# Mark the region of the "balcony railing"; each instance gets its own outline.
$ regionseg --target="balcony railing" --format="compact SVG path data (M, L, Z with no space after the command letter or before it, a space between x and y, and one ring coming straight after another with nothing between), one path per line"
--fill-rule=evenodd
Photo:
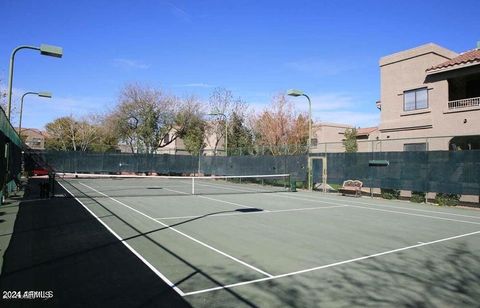
M475 107L479 107L480 105L480 97L476 97L474 98L470 98L458 100L450 101L448 103L448 108L451 109L457 109Z

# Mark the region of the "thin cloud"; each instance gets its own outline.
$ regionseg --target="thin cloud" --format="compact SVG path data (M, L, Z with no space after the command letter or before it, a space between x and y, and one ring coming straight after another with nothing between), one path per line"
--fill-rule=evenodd
M305 73L314 73L320 75L337 75L343 73L352 69L352 67L349 63L347 66L346 62L339 63L335 61L322 59L304 59L302 60L294 61L285 63L284 65L287 69L298 72Z
M312 109L315 111L319 111L338 110L351 108L355 105L354 102L354 98L346 94L340 93L328 93L324 94L312 95L310 96L312 103Z
M127 69L148 69L150 66L140 61L130 59L122 58L117 58L113 60L113 65L120 68Z
M184 10L180 8L174 4L170 2L166 2L166 3L170 9L171 14L176 17L176 18L185 22L191 22L191 15Z

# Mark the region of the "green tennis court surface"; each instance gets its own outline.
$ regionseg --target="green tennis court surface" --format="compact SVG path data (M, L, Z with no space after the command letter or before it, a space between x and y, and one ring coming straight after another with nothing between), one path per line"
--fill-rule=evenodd
M365 198L353 198L309 192L288 192L275 186L274 193L268 189L257 190L262 184L221 181L195 182L196 195L191 194L191 180L143 179L111 179L65 178L58 181L73 197L117 237L162 280L192 305L200 307L222 306L227 307L255 306L270 307L293 306L297 307L362 305L377 306L440 306L477 305L480 300L479 282L480 250L480 211L471 209L447 208Z

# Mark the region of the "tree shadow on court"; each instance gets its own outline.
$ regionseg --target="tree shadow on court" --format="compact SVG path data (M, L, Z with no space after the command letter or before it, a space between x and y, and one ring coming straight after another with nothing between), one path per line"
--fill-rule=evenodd
M239 293L256 302L262 298L271 298L269 304L273 306L292 307L396 307L478 307L480 302L480 254L478 248L472 249L472 245L460 241L454 248L440 247L424 250L419 253L412 251L388 255L310 272L254 284L255 290L238 290ZM245 279L239 275L237 279Z
M181 288L182 285L193 277L200 275L212 284L216 286L222 285L222 283L197 267L184 258L174 252L151 237L152 234L157 233L170 228L188 223L211 216L221 214L238 212L234 210L214 212L189 219L164 227L158 228L143 232L93 198L84 194L84 198L88 198L98 206L102 208L110 214L106 216L114 217L130 228L135 231L136 235L125 237L121 240L119 240L110 235L108 240L96 245L90 245L85 249L62 249L65 247L50 247L51 250L44 250L41 255L37 255L19 265L9 266L4 265L1 278L2 282L8 281L8 279L17 275L28 274L43 267L58 267L57 264L68 262L88 255L95 254L102 258L102 253L113 247L119 246L123 248L123 242L138 238L144 238L191 269L191 273L182 278L172 283ZM52 224L38 228L15 230L13 237L27 237L40 231L45 231L51 229L60 229L66 226L71 227L78 222L78 226L73 226L81 231L83 222L95 223L99 225L95 218L88 214L85 209L81 208L84 213L85 219L75 220L65 224L60 223ZM252 302L236 293L235 290L227 290L228 294L238 302L250 307L257 307ZM154 305L160 297L164 296L164 292L159 292L157 295L149 298L141 298L141 306L147 306ZM65 297L75 297L75 294L71 294ZM102 272L102 268L94 269ZM102 232L108 233L106 229ZM10 262L11 265L16 262ZM76 241L73 237L72 241ZM251 275L248 279L252 279Z
M344 281L348 282L341 294L356 294L347 298L355 305L363 305L367 303L378 303L384 305L392 305L407 307L436 307L443 306L470 307L477 306L480 301L480 290L478 286L480 282L480 255L477 248L472 250L470 245L465 241L460 241L454 246L449 248L441 245L421 249L418 254L415 250L377 258L356 264L350 269L338 268L334 270Z

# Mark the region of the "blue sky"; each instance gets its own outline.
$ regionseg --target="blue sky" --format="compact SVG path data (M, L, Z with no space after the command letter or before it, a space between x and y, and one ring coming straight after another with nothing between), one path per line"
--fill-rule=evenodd
M5 88L11 50L20 45L38 45L45 43L64 47L63 59L44 57L33 51L22 51L17 54L14 79L15 105L22 93L28 91L51 91L55 97L51 101L30 96L26 99L22 126L40 128L57 117L71 114L77 116L106 111L114 106L121 88L128 83L139 82L179 96L194 95L205 101L214 87L225 87L248 102L256 110L263 110L274 95L292 88L302 89L311 96L314 119L363 126L376 125L380 115L374 104L380 97L378 61L380 57L426 43L433 42L457 52L473 49L480 38L480 7L477 1L402 1L263 1L259 0L149 1L141 0L51 1L1 0L0 5L0 81ZM307 111L307 103L299 98L293 100L299 111Z

